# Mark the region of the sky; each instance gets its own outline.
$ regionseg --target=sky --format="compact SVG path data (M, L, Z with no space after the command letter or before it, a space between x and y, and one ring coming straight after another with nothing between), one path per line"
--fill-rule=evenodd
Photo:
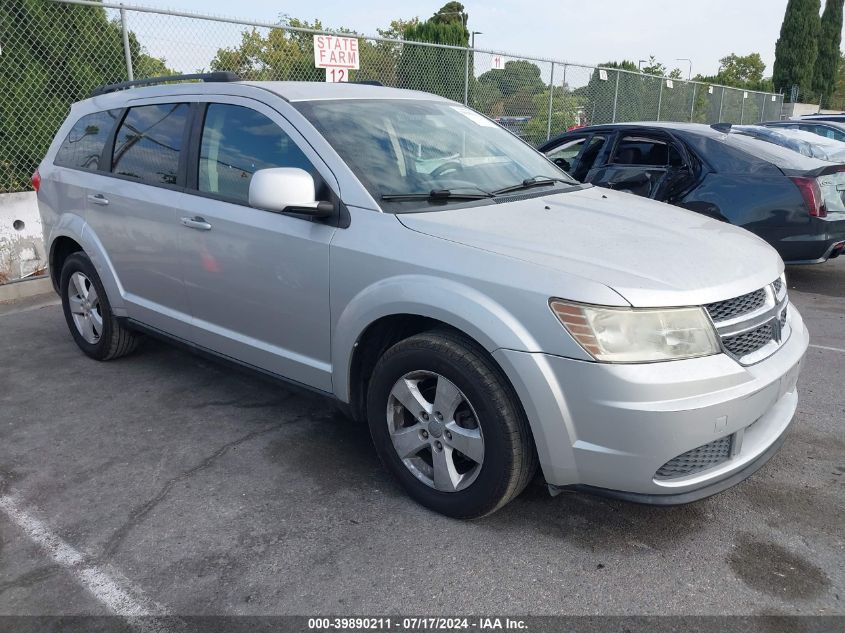
M469 17L468 28L483 33L476 36L476 47L558 60L593 64L622 59L637 61L653 55L670 69L678 66L686 78L690 64L677 58L689 58L692 62L692 74L716 74L720 58L733 52L741 55L759 51L766 65L766 75L771 74L775 46L787 0L705 0L697 2L686 0L486 0L482 2L464 1ZM236 4L228 0L137 0L138 4L175 10L229 16L264 22L277 22L282 14L308 20L320 19L326 28L344 27L366 34L374 34L395 18L429 17L447 0L410 0L403 2L387 2L375 0L315 1L297 0L250 0ZM153 54L162 54L173 47L173 36L156 28L141 38ZM197 38L219 46L223 39L231 40L238 32L221 26L217 35L197 34ZM129 25L143 36L145 30L142 25ZM139 18L135 21L152 24L152 20Z

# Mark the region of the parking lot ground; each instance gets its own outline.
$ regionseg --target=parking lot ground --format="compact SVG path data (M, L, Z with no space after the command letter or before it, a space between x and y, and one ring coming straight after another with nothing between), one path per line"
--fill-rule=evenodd
M720 495L692 505L670 508L647 507L571 493L551 498L538 481L505 509L481 521L459 522L433 514L412 502L384 472L372 448L367 429L343 418L330 402L148 340L139 353L112 363L97 363L82 355L71 340L57 303L2 307L0 331L0 614L168 613L173 614L840 614L845 613L845 435L845 259L820 266L788 269L790 294L810 327L812 341L801 378L799 411L782 451L750 480Z

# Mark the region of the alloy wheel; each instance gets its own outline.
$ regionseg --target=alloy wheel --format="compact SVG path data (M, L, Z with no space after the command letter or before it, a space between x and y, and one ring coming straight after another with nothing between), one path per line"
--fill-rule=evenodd
M406 374L397 380L390 392L387 405L387 423L393 446L406 468L419 480L438 491L455 492L465 489L476 480L484 460L484 438L474 408L463 392L451 381L439 374L428 371L414 371Z
M67 291L69 307L75 325L79 333L88 344L97 344L103 332L103 320L100 305L100 300L95 287L86 275L77 271L72 274L69 280Z

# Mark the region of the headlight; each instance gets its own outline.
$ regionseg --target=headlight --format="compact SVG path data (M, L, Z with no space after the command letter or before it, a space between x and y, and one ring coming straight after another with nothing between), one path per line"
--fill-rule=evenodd
M552 298L550 307L566 329L584 349L598 361L609 362L648 362L674 360L715 354L720 352L720 346L713 326L702 308L652 309L634 309L603 307L570 303Z

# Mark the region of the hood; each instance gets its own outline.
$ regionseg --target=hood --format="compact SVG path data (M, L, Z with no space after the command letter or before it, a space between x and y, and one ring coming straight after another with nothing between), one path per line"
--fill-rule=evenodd
M397 215L401 223L411 230L532 263L609 286L635 307L658 307L698 305L734 297L757 289L775 280L783 270L783 263L776 251L762 240L745 230L689 211L629 194L590 187L584 189L516 201L449 210ZM566 297L566 288L561 288L558 296L574 300L579 297Z

